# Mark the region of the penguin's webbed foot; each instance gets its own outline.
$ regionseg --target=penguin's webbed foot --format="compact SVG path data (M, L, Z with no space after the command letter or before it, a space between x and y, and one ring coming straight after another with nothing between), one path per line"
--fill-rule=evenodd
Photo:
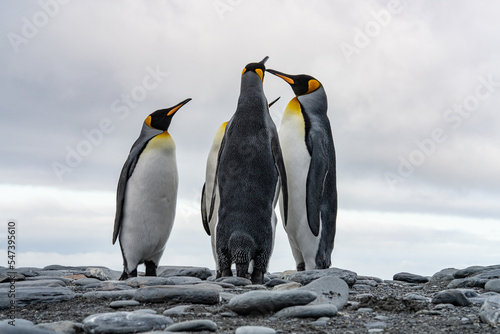
M297 264L297 271L305 271L305 262L300 262L302 263Z
M251 276L251 280L253 284L263 284L264 282L264 272L255 268L254 269Z

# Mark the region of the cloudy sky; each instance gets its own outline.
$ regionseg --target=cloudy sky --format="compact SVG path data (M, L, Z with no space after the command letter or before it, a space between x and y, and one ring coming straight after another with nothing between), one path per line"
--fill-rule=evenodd
M123 164L146 116L156 109L169 107L189 97L194 99L176 114L169 131L176 142L180 184L176 221L161 264L214 267L209 240L202 227L199 204L207 154L217 127L232 116L238 99L241 69L248 63L270 56L266 67L292 74L305 73L315 76L325 86L336 149L339 204L333 266L388 279L401 270L428 275L447 267L498 264L500 235L500 115L500 53L498 12L500 5L494 1L330 1L301 2L297 1L94 1L43 0L0 3L0 153L0 246L0 265L6 266L7 221L16 220L18 266L44 266L52 264L101 265L120 270L122 261L119 246L111 244L117 180ZM282 111L293 95L287 83L268 74L263 83L268 100L282 97L269 111L279 127ZM295 268L284 231L279 227L270 272Z

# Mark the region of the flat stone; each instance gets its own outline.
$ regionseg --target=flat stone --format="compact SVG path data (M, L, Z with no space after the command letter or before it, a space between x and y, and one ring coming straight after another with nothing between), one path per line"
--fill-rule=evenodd
M457 288L471 288L473 287L484 288L486 283L491 280L500 278L500 269L482 269L484 270L478 271L474 274L467 276L469 277L456 279L449 283L448 288L452 289Z
M34 303L47 303L64 301L72 299L75 297L75 293L67 287L30 287L32 286L24 287L16 286L16 306L23 306ZM9 289L0 289L0 309L10 307L10 300L8 297L8 293Z
M15 274L0 274L0 283L4 283L14 281L21 281L26 279L27 278L23 275L18 273L13 273Z
M35 324L31 321L19 318L15 318L14 321L15 326L13 327L33 327L34 325ZM9 324L10 319L0 320L0 325L7 325ZM13 326L11 325L9 325L9 326Z
M168 278L173 282L174 285L181 285L199 283L203 281L201 279L197 277L185 276L172 276Z
M315 321L311 322L311 325L318 326L326 326L328 322L331 319L328 317L320 317Z
M334 276L324 276L298 289L299 290L313 291L317 294L317 298L311 304L332 304L336 306L337 310L341 310L347 302L349 294L349 288L346 282L338 277Z
M217 324L210 320L189 320L191 321L186 321L174 324L167 327L165 331L176 332L193 332L204 331L217 332Z
M364 285L367 285L371 287L375 287L378 286L379 283L377 281L370 279L360 279L359 276L355 284L356 285L360 284Z
M216 282L228 283L233 285L236 286L243 286L252 285L252 281L246 278L242 277L239 277L234 276L230 277L222 277L218 279L216 279Z
M207 283L202 281L202 283L198 283L193 285L193 287L201 289L205 289L214 290L221 292L225 289L221 286L217 284L211 283Z
M203 267L181 266L160 266L157 270L157 274L162 277L181 276L188 276L200 278L201 280L205 280L209 277L213 275L213 272L209 268Z
M364 276L358 275L357 278L357 282L360 281L366 281L364 280L374 281L379 284L382 283L383 283L383 279L379 278L380 277L368 276Z
M45 323L39 324L34 327L37 328L42 329L65 333L68 334L72 334L83 333L84 329L83 324L71 321L58 321L60 322Z
M360 308L355 311L358 313L373 313L373 309L368 307L362 307L364 308Z
M85 298L106 299L132 299L135 295L136 291L137 290L133 289L132 290L128 290L108 291L92 291L84 293L83 296Z
M119 271L112 270L108 268L102 267L89 267L84 271L84 275L90 278L95 278L102 281L113 280L118 280L121 275L121 272Z
M393 276L393 280L397 281L401 281L411 283L426 283L430 280L428 278L420 275L404 272L400 272L402 273L398 273Z
M168 285L175 285L175 284L170 278L164 277L163 277L141 276L143 277L136 277L130 278L125 281L127 285L136 288L147 286Z
M453 289L449 290L444 290L437 293L432 299L432 303L437 304L451 304L457 306L467 306L471 303L470 302L462 291L456 289Z
M369 285L363 284L356 284L358 283L354 284L352 288L357 291L362 292L366 292L370 291L373 287Z
M449 282L451 281L456 278L454 277L455 273L459 271L458 269L452 268L445 268L438 272L433 275L430 280L431 283L445 282Z
M260 326L241 326L243 327L238 327L235 332L235 334L274 334L277 332L273 329L268 327Z
M423 302L427 303L432 301L432 299L428 297L423 296L415 293L408 293L403 296L403 300Z
M66 285L63 281L59 280L52 279L48 279L46 280L28 280L20 281L15 283L16 288L21 287L65 287ZM1 283L0 285L0 289L9 289L10 285L10 283Z
M280 318L311 318L332 317L336 315L338 311L337 307L332 304L315 304L313 305L306 305L296 306L285 308L273 315L273 317Z
M316 299L317 293L311 291L295 289L297 290L279 291L250 291L236 296L231 299L227 305L228 308L241 315L256 314L266 314L279 311L284 308L294 306L307 304Z
M72 266L54 265L48 265L41 270L46 271L80 271L84 272L87 267L81 266Z
M16 326L14 326L7 324L3 324L5 323L0 324L0 333L5 334L55 334L55 332L51 330L47 330L39 328L33 327L22 327L18 326L18 322L17 321L15 322Z
M281 278L284 279L297 282L305 285L321 277L328 276L334 276L339 278L343 280L347 283L349 287L352 287L355 283L357 279L357 274L351 271L337 268L327 268L329 269L315 270L292 272L290 273L284 272Z
M163 330L169 325L173 323L171 318L160 315L152 314L141 312L114 312L110 313L103 313L91 315L83 320L83 325L86 332L95 334L132 333L156 330Z
M110 291L129 290L134 289L134 288L126 284L125 281L103 281L105 282L100 282L96 284L95 285L95 289L101 291ZM90 286L85 287L90 288Z
M88 286L94 284L100 284L101 282L101 281L95 278L86 278L88 277L80 279L74 281L73 284L80 286Z
M276 286L288 283L290 282L287 280L282 279L278 278L273 278L264 285L267 287L272 288Z
M500 323L500 296L494 296L485 300L485 301L481 307L479 314L481 321L495 327Z
M280 291L296 289L302 287L302 284L301 284L297 282L288 282L290 283L281 284L274 287L273 286L273 290Z
M110 307L115 309L130 306L137 306L141 303L135 300L118 300L116 301L112 301L109 305Z
M500 279L492 279L487 282L484 287L486 291L491 291L495 292L500 293Z
M189 312L185 311L193 306L189 305L180 305L168 309L163 312L163 315L183 315L190 314L193 312Z
M182 303L203 304L211 305L219 303L219 292L215 290L198 288L191 286L177 286L166 286L144 287L138 289L135 293L134 299L143 302L151 302L155 303L160 302L169 302Z
M221 292L219 295L222 301L227 302L228 302L233 298L237 295L236 294L227 292Z
M377 322L370 322L364 325L365 327L370 329L371 328L385 328L387 327L387 323L379 321L375 321Z

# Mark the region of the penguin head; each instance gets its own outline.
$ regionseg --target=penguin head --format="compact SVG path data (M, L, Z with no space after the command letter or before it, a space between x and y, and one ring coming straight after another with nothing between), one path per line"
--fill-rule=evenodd
M266 70L264 63L270 58L267 55L262 61L255 63L250 63L246 65L242 72L242 76L246 74L246 73L253 72L257 74L260 78L261 82L262 82L264 77L264 73Z
M290 84L296 96L306 95L313 92L323 86L318 80L313 77L309 75L302 74L296 75L291 75L287 74L271 69L267 69L267 73L268 72L277 76L284 80Z
M180 108L191 100L191 97L185 100L172 107L158 110L152 113L145 119L144 123L151 128L160 130L167 131L170 124L173 116Z

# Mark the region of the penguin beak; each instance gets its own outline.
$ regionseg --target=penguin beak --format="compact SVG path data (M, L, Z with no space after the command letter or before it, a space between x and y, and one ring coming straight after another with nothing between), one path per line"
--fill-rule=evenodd
M266 71L281 78L285 81L291 85L295 84L294 83L294 81L291 77L293 76L274 70L270 69L266 69Z
M189 98L181 102L175 106L168 112L167 116L171 116L172 115L179 109L184 105L193 99Z
M268 104L268 106L269 108L281 98L279 97L277 98Z
M269 56L267 56L259 63L263 64L267 63L266 62L269 58Z

